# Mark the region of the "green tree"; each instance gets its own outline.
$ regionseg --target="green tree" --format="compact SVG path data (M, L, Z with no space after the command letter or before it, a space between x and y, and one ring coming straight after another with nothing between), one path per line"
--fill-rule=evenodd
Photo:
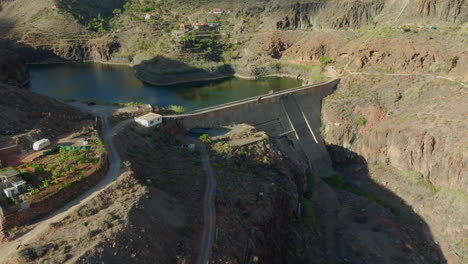
M204 134L200 136L200 141L205 144L208 144L212 142L212 141L211 137L207 134Z
M106 22L99 13L97 17L92 19L87 25L87 29L97 32L105 32L105 26Z
M333 60L331 58L324 55L323 55L321 56L320 56L319 60L322 67L323 67L333 62Z

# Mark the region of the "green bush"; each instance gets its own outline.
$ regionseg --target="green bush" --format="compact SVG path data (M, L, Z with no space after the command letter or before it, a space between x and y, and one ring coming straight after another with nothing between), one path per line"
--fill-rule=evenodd
M322 67L327 65L333 62L333 60L331 58L324 55L323 55L321 56L320 56L319 60Z
M200 136L200 141L205 144L208 144L212 142L212 141L211 137L207 134L204 134Z
M94 18L87 24L86 28L93 31L98 32L104 32L105 30L105 26L106 22L102 17L100 13L96 18Z
M357 124L360 126L364 126L366 123L366 121L364 117L360 116L356 119Z
M325 141L326 135L326 128L325 124L322 124L320 127L320 132L321 136Z
M182 106L175 105L171 105L167 108L172 111L173 111L177 114L181 114L185 112L186 112L186 108Z

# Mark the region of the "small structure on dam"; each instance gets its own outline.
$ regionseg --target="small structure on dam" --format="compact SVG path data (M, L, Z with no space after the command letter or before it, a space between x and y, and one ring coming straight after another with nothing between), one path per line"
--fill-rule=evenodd
M275 138L287 138L292 145L285 145L282 150L304 161L313 173L322 177L329 177L333 172L330 156L320 135L322 99L333 92L340 80L333 80L328 82L300 87L246 99L221 105L198 110L190 113L163 117L169 120L175 120L191 132L195 128L217 128L242 123L249 124Z

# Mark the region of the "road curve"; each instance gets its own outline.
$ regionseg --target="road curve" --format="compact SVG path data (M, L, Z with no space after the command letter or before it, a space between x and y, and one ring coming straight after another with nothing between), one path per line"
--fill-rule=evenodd
M197 144L202 156L202 164L204 169L207 176L207 182L206 184L203 202L203 211L204 223L202 237L200 245L199 252L198 256L196 260L196 264L207 264L209 261L214 237L215 221L215 208L214 199L216 187L216 182L213 169L211 165L207 149L202 143Z
M101 115L103 130L103 140L106 147L109 159L109 169L105 177L95 185L84 193L48 216L36 224L29 232L15 240L1 243L0 246L0 263L4 263L8 261L13 253L17 252L16 249L19 244L27 244L39 237L46 231L50 223L58 222L65 218L68 214L95 197L105 189L116 179L120 176L123 171L121 168L121 161L115 145L113 141L113 137L120 130L130 123L133 120L127 120L120 123L110 130L108 123L107 115Z

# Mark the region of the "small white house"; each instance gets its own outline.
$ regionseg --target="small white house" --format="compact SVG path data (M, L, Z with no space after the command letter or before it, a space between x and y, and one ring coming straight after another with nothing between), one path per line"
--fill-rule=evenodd
M3 190L7 198L12 198L16 195L15 190L15 188L13 187L8 187L10 188L6 188Z
M43 149L51 145L50 141L47 139L42 139L33 143L33 150L38 151Z
M152 17L152 15L150 14L146 14L144 18L146 21L150 20Z
M11 185L15 188L16 194L21 193L25 191L26 191L27 187L27 182L23 180L17 180L19 181L11 182Z
M5 188L3 190L6 196L6 197L11 198L25 191L26 191L27 187L28 186L26 181L22 180L17 180L19 181L15 181L8 184L12 186L11 187Z
M225 10L224 10L220 8L214 8L208 13L215 14L221 14L225 13Z
M138 117L135 118L135 121L139 124L146 127L152 127L162 123L162 116L158 114L152 113L148 113L148 114Z

